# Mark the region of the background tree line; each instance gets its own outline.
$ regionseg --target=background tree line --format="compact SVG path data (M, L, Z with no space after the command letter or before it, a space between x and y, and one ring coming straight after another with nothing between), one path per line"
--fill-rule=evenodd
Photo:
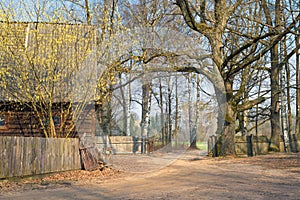
M97 78L95 101L97 106L97 116L100 132L110 135L115 134L131 135L135 125L137 134L142 137L149 137L157 134L165 144L179 137L195 146L196 136L204 126L204 114L217 113L216 121L211 121L211 126L216 126L213 130L219 137L219 155L235 154L234 138L236 133L240 132L244 135L255 133L259 135L259 127L269 122L271 127L266 134L269 138L269 149L277 152L283 139L287 151L292 150L289 143L293 134L299 134L300 125L299 58L299 2L294 0L285 1L279 0L246 1L242 0L176 0L172 1L162 0L147 1L143 0L133 1L105 0L101 1L91 0L70 0L33 2L24 6L20 1L17 8L7 2L1 3L1 20L6 22L17 21L29 21L69 23L92 25L97 33L96 45L97 70L101 72ZM155 122L159 128L153 128Z

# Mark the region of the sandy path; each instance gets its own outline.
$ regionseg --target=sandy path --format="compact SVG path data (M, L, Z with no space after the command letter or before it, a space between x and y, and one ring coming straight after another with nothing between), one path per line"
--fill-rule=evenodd
M120 178L108 180L104 182L95 180L88 184L84 184L80 181L70 184L62 184L55 187L45 187L45 189L27 190L28 191L10 193L0 196L0 199L19 199L23 200L46 199L129 199L300 199L300 155L298 154L271 156L237 159L215 159L200 157L196 151L192 151L169 165L158 170L154 170L142 173L128 173ZM142 159L140 159L138 163L142 163Z

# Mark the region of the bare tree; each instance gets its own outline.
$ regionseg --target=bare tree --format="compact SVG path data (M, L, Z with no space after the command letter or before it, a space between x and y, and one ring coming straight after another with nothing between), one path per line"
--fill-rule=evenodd
M203 35L208 41L210 48L212 61L216 67L214 77L202 71L215 85L216 92L226 97L226 105L224 129L221 131L220 150L221 155L235 154L234 144L235 124L237 112L249 109L266 99L261 97L247 101L240 105L238 103L241 97L239 93L234 93L233 86L236 75L259 60L263 56L272 51L272 60L276 62L276 46L283 37L292 31L299 20L300 16L296 16L292 22L288 24L284 30L277 31L277 27L270 23L267 25L260 19L256 16L249 16L250 10L260 5L259 2L254 1L250 3L241 0L239 1L196 1L194 4L187 0L177 0L175 4L179 7L186 24L193 30ZM278 75L280 67L273 62L271 71L272 99L272 143L278 148L280 129L279 116L275 109L278 96ZM240 28L239 24L243 24L244 19L251 21L251 26ZM271 13L265 12L266 19L270 19ZM248 34L246 30L250 29L259 30ZM273 27L266 32L266 27ZM231 42L238 41L238 46ZM219 94L219 100L221 99Z
M296 128L295 132L296 134L300 134L300 88L299 90L300 84L300 51L298 47L296 55L296 67L295 65L296 71L296 89L297 87L296 94L296 122L295 126ZM300 38L299 33L299 29L298 31L298 35L295 35L295 46L299 46L300 45L299 38Z

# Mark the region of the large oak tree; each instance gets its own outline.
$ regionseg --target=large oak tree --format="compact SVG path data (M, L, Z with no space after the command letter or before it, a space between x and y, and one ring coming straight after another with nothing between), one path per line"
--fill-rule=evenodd
M214 67L213 73L204 73L214 84L220 105L222 103L221 99L226 98L225 113L220 112L225 122L219 124L225 126L220 130L219 150L221 155L235 154L234 138L236 125L236 117L238 113L251 108L266 99L262 97L254 98L250 100L242 101L247 78L239 80L239 85L235 84L239 77L247 77L251 71L255 70L255 63L270 52L272 52L278 43L288 34L295 30L297 24L300 18L300 14L287 24L284 29L278 29L275 23L266 23L270 16L274 17L276 12L262 12L260 1L247 1L239 0L235 1L217 0L204 0L198 1L180 0L176 0L175 4L179 7L180 13L183 17L184 21L189 28L197 32L207 39L211 53L210 57L213 61ZM276 71L280 71L280 66L272 66L273 72L271 76L271 80L275 81ZM272 111L274 123L280 119L274 115L275 104L272 102ZM273 134L279 137L278 127L272 127ZM275 87L276 83L272 83L272 94L277 91ZM198 71L203 73L203 70L194 68L193 71ZM272 140L278 147L278 140ZM272 95L272 101L276 100L276 96ZM186 67L186 70L191 70L191 67Z

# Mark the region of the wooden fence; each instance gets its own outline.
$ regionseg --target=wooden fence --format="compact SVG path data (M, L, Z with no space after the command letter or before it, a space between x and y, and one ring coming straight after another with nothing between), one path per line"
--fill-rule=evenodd
M62 171L72 170L81 168L80 156L79 151L79 142L78 138L62 139L64 138L50 138L26 137L14 137L4 136L0 138L0 178L19 177L31 175L43 174L48 173Z
M267 154L268 152L268 143L269 145L268 139L264 136L257 137L249 136L236 136L235 139L235 150L237 155L246 155L251 156L259 154ZM218 137L214 135L209 137L208 142L208 154L214 157L218 156L219 145L218 144Z
M251 135L249 136L236 136L235 139L235 146L236 154L239 155L246 155L250 156L262 154L266 154L268 153L269 141L267 137L265 136L260 136L256 137L256 136ZM208 154L214 157L217 156L218 148L218 137L213 135L209 137L208 142ZM293 134L289 142L289 147L288 151L291 152L299 152L300 150L300 135L297 135ZM280 151L283 152L285 151L284 145L282 141L280 143Z
M110 149L112 154L147 154L162 148L165 146L160 139L154 136L147 138L143 138L135 136L108 136L110 137L102 136L97 136L88 140L94 141L98 150L103 153L106 149ZM183 147L186 148L185 144L178 144L178 147L181 148Z
M110 136L107 140L106 142L106 138L104 137L97 136L96 138L95 136L96 145L100 152L101 152L108 147L112 149L112 153L115 154L132 154L141 153L143 149L142 146L144 146L144 153L148 152L147 151L148 145L148 140L144 140L144 141L140 138L132 136Z
M239 155L247 155L250 157L254 155L265 154L269 153L268 152L269 141L267 137L265 136L260 136L258 137L251 135L247 136L236 136L235 139L235 144L236 154Z

